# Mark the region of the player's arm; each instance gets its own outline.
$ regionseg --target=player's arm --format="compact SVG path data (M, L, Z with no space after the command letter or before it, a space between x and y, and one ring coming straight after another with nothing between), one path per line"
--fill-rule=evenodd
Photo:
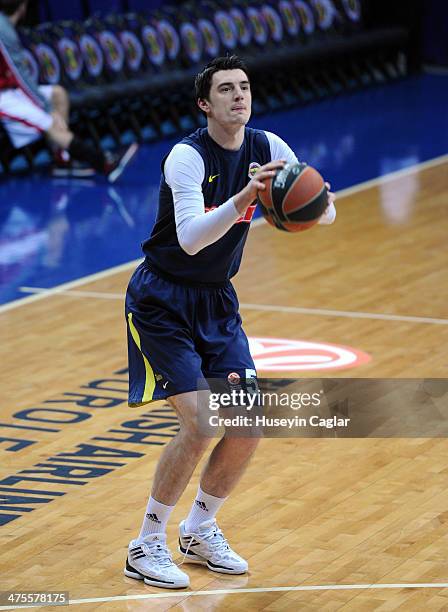
M188 255L194 255L223 236L239 217L232 198L206 215L202 190L202 184L205 174L204 164L201 156L192 146L180 143L174 146L164 165L164 171L165 179L172 191L177 235L180 246Z
M24 56L23 47L16 32L10 23L6 20L1 20L0 25L0 53L6 62L18 85L29 98L37 105L49 112L51 108L49 103L41 94L36 83L34 82L29 73Z
M257 175L257 180L253 179L243 190L212 211L205 213L204 200L202 190L202 184L205 174L204 164L201 156L193 147L181 143L174 146L166 160L164 166L165 179L172 191L173 197L177 237L181 248L190 255L194 255L204 248L212 244L221 238L256 199L257 190L266 188L261 179L274 175L275 161L262 167Z
M270 147L271 155L271 159L285 159L291 163L298 163L298 160L295 154L285 141L283 141L280 137L273 133L265 131ZM331 191L331 187L329 183L325 183L328 191L328 206L318 222L321 225L328 225L333 223L336 218L336 210L334 203L336 198L335 194Z

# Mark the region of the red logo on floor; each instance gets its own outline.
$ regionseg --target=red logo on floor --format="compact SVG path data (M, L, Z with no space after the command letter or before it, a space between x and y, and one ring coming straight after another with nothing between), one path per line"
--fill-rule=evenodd
M359 350L346 346L299 340L291 340L275 338L249 338L250 351L258 371L291 371L347 369L356 367L368 363L371 359L370 355Z

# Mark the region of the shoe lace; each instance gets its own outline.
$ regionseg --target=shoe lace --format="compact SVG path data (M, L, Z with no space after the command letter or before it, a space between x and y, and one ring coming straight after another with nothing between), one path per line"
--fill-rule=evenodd
M206 540L211 551L223 553L230 550L230 548L220 528L215 524L211 528L207 533L201 535L201 539Z
M191 545L193 541L193 538L190 538L186 549L184 553L183 554L182 559L179 563L175 564L179 567L184 563L189 551Z
M207 542L209 548L213 553L217 553L217 552L221 554L230 550L228 543L221 530L216 524L211 526L210 530L204 534L200 534L200 539ZM190 547L194 540L194 537L191 537L189 541L186 549L183 555L181 562L177 564L179 566L183 564L188 554Z
M155 561L161 566L168 567L174 564L170 553L166 545L158 543L150 545L147 543L143 543L142 547L146 555L150 557Z

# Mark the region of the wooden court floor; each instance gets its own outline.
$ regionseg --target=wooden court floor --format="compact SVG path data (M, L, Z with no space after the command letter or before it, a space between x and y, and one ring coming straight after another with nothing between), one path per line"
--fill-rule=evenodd
M0 520L1 571L0 591L69 591L73 610L211 610L448 610L448 446L445 438L343 439L264 439L246 475L217 517L232 545L250 561L248 576L220 576L193 565L185 567L191 578L191 592L216 591L211 594L162 591L124 577L122 572L128 541L137 535L154 467L164 443L175 433L175 419L164 403L131 409L126 405L126 351L122 296L131 272L129 268L26 301L19 307L0 310L1 341L0 456ZM446 378L447 369L448 319L447 238L448 160L347 192L338 202L338 219L333 227L318 227L299 235L285 235L262 223L251 230L243 267L236 280L246 332L251 336L276 337L349 345L370 355L371 361L357 368L326 373L310 370L306 376L381 378ZM190 506L197 486L197 474L176 507L167 536L175 551L176 527ZM275 376L298 376L302 373L278 372Z

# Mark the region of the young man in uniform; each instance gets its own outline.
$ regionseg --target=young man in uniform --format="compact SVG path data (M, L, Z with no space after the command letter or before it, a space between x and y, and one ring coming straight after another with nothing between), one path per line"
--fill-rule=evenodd
M207 116L207 127L199 129L176 145L163 161L158 214L151 236L142 246L146 257L131 278L126 297L130 384L129 405L140 405L153 400L166 399L176 411L180 427L178 434L165 446L158 464L140 535L129 544L125 574L154 586L176 588L189 586L189 577L174 564L166 544L166 525L170 514L189 481L198 462L211 441L198 431L198 379L228 379L229 375L245 379L255 376L255 368L238 311L238 301L230 279L237 273L259 190L265 189L264 181L287 162L297 162L296 156L283 140L271 133L245 127L251 115L251 92L246 67L237 56L214 59L195 79L195 93L198 105ZM188 562L202 563L215 572L238 574L246 572L249 563L231 549L215 521L215 516L245 470L258 442L256 438L223 436L213 449L202 473L198 492L188 516L180 525L179 548ZM331 223L335 218L334 195L330 193L328 207L320 222Z
M15 29L18 23L25 15L27 7L27 0L0 0L0 117L14 147L19 148L45 135L54 150L56 162L55 174L84 176L96 171L107 175L110 182L114 182L119 176L136 151L137 145L133 144L120 154L99 151L74 134L68 127L69 115L69 99L65 90L60 85L37 85L32 79L27 66L22 45ZM71 159L87 162L93 168L77 168L71 164Z

